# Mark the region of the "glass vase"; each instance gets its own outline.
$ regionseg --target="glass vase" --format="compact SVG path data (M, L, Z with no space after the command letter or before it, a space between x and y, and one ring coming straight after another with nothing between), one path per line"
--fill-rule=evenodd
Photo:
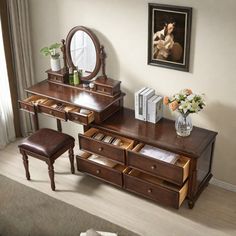
M175 126L177 135L182 136L180 137L185 137L189 136L193 128L192 121L190 116L188 113L187 115L185 114L180 113L180 114L177 118L175 122Z

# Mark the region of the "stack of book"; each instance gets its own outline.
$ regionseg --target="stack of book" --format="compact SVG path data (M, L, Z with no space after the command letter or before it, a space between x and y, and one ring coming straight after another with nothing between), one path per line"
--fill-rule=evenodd
M135 93L135 118L140 120L147 121L152 123L156 123L162 118L163 114L163 97L159 95L155 95L155 90L151 88L144 87Z

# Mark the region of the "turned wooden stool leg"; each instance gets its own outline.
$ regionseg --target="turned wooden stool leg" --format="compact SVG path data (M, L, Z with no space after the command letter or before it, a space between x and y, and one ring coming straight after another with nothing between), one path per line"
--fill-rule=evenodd
M71 173L74 174L75 173L74 162L74 155L73 148L72 146L69 150L69 156L71 167Z
M51 188L54 192L55 191L55 187L54 176L54 171L53 162L50 161L46 164L48 164L48 170L51 183Z
M29 171L28 158L27 154L23 151L20 153L22 153L23 163L25 168L26 174L27 181L28 180L30 180L30 175Z

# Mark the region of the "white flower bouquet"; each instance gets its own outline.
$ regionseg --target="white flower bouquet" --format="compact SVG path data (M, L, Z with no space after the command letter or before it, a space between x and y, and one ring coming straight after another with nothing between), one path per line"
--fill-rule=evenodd
M203 109L205 105L206 105L204 100L203 95L194 94L191 89L184 89L179 92L180 93L175 94L171 97L164 96L164 103L165 105L169 105L169 108L173 111L177 110L182 114L186 116L191 113L196 113Z

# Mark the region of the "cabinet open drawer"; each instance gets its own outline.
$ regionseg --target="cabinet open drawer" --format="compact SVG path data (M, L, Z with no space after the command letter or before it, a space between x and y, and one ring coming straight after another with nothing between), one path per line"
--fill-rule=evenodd
M104 157L96 156L92 154L84 152L83 153L77 156L76 157L77 167L78 171L85 172L97 178L120 187L124 186L123 185L123 181L122 174L126 167L119 164Z
M178 186L170 183L148 174L139 171L134 169L127 169L124 173L124 188L132 192L136 193L140 195L156 201L163 204L177 208L179 208L182 203L186 197L187 196L188 188L188 181L181 187Z
M83 109L79 108L75 108L75 109L69 111L68 114L68 119L74 122L76 122L86 125L92 123L94 120L94 112L92 111L85 110L88 111L88 114L84 114L80 111Z
M157 159L140 153L140 150L144 147L144 143L140 143L132 150L128 150L127 157L127 165L130 167L135 168L148 173L148 174L152 174L167 180L178 185L182 186L186 179L188 178L189 174L190 159L186 157L182 156L178 156L178 157L177 161L173 164L162 161Z
M80 147L82 150L97 154L101 156L103 156L113 160L119 163L124 164L126 163L126 150L132 149L134 144L134 141L120 136L111 134L111 133L100 130L99 129L91 128L83 134L79 134L79 143ZM104 137L99 140L94 137L99 134L101 134L101 137ZM105 142L107 138L111 137L109 138L111 138L110 142Z
M36 107L40 104L42 104L48 100L47 98L37 95L32 95L34 96L31 96L21 101L19 101L19 105L20 109L22 109L26 111L28 111L32 113L36 112L35 111L35 107Z
M68 112L73 109L75 109L75 107L74 106L65 104L54 100L48 99L47 101L43 103L38 105L38 110L39 112L44 113L62 120L67 120L67 112Z

